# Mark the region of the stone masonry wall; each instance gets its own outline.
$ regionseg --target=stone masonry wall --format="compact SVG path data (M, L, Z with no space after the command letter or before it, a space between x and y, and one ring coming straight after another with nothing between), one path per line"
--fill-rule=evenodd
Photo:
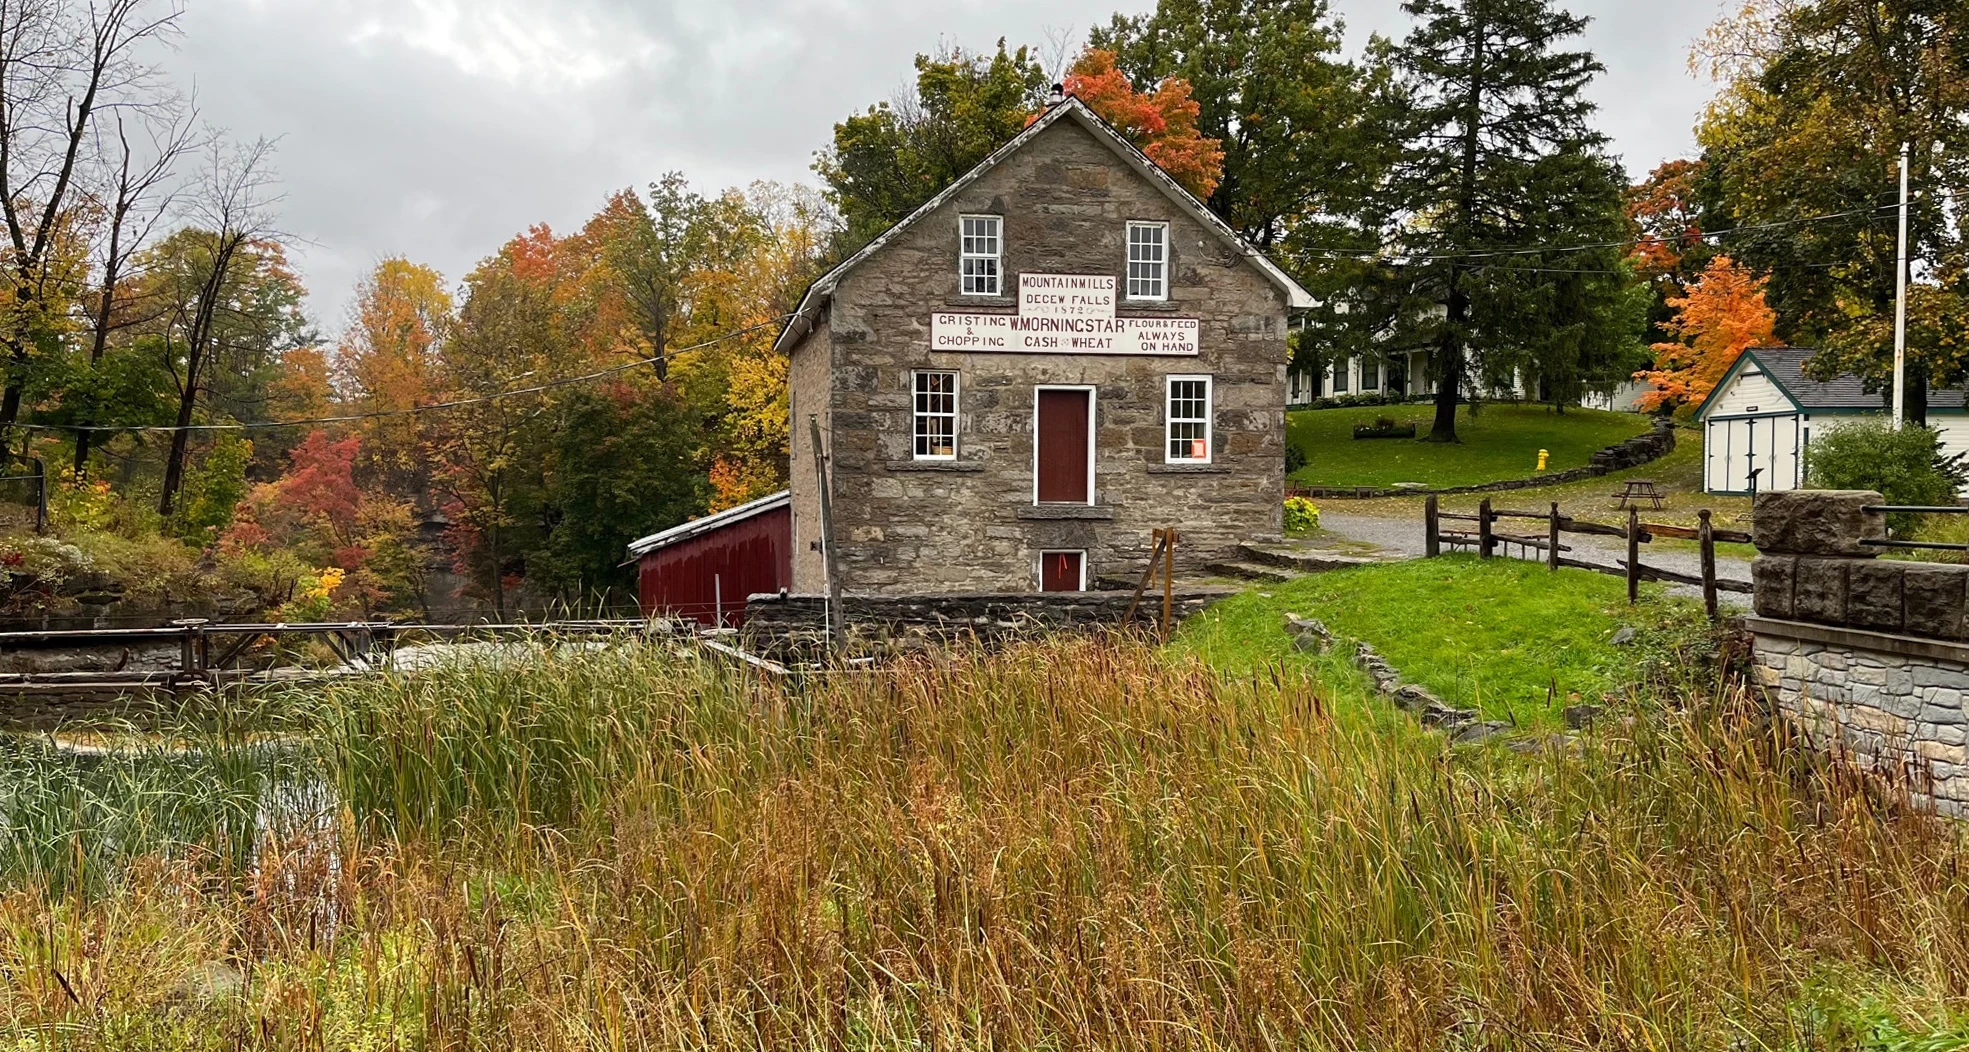
M822 538L818 478L808 415L816 416L824 437L830 428L832 418L829 391L831 337L828 323L823 318L789 361L789 470L791 501L792 588L798 591L820 593L826 586L824 555L815 544Z
M1081 629L1120 624L1135 593L1133 589L1064 593L1026 593L924 596L848 596L842 602L854 647L949 640L961 636L995 640L1037 630ZM745 630L759 639L781 641L819 638L826 629L826 597L821 595L763 595L748 597ZM1175 592L1173 607L1177 624L1239 589L1223 587L1189 587ZM1143 595L1136 623L1148 626L1160 618L1161 594Z
M1035 590L1039 551L1085 549L1088 581L1133 578L1147 562L1153 529L1170 525L1182 531L1178 567L1190 570L1222 557L1243 540L1280 532L1284 453L1285 301L1281 291L1084 129L1063 119L847 275L832 298L827 339L808 338L793 351L795 374L807 356L830 356L835 530L845 591L852 594L999 593ZM1125 275L1127 220L1169 222L1169 299L1161 303L1118 302L1120 315L1200 318L1198 358L930 352L931 312L955 309L1013 312L1021 272ZM1040 385L1089 385L1096 389L1095 507L1033 507L1034 387ZM1171 374L1212 376L1213 462L1205 467L1164 465L1164 379ZM955 368L960 374L958 458L954 463L912 460L912 371ZM975 212L1003 215L1006 296L988 299L958 295L958 216ZM825 583L804 550L819 529L802 494L814 476L801 444L809 398L797 382L793 393L796 589L818 593Z
M1755 677L1774 697L1780 710L1816 743L1843 746L1863 764L1905 785L1911 794L1947 813L1969 817L1969 645L1964 645L1965 606L1969 606L1969 567L1876 559L1879 549L1860 542L1886 537L1884 516L1865 507L1882 503L1880 494L1861 491L1792 491L1759 495L1754 511L1754 539L1760 553L1753 565L1755 616L1746 621L1755 638Z
M1969 709L1965 709L1965 691L1969 691L1969 663L1933 658L1918 660L1846 641L1812 641L1759 631L1756 636L1755 673L1760 683L1776 693L1781 710L1815 742L1843 741L1866 765L1907 784L1913 795L1932 801L1942 812L1969 817L1969 737Z

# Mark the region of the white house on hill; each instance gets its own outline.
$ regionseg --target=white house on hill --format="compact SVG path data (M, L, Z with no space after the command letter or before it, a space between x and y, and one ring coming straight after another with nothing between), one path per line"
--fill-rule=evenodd
M1868 392L1860 378L1849 373L1823 383L1805 375L1804 366L1817 352L1807 348L1755 348L1746 350L1696 411L1705 435L1704 492L1720 494L1738 494L1799 488L1804 485L1811 441L1833 423L1859 416L1885 415L1890 411L1880 392ZM1969 413L1964 410L1964 391L1931 388L1928 394L1928 424L1941 433L1943 448L1949 453L1969 452Z
M1411 351L1382 358L1368 355L1356 356L1339 363L1317 368L1303 364L1293 364L1288 371L1288 408L1305 407L1318 399L1363 394L1377 394L1407 397L1434 395L1437 386L1427 373L1427 351ZM1638 397L1648 389L1647 385L1629 381L1608 394L1589 393L1580 400L1582 407L1619 411L1638 411ZM1532 396L1521 377L1510 388L1491 392L1491 397L1525 399Z

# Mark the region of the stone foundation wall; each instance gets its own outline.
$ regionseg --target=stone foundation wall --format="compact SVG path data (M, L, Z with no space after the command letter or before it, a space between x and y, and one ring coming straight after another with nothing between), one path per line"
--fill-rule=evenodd
M1964 643L1965 609L1969 607L1969 567L1876 558L1881 548L1864 542L1886 538L1884 514L1866 509L1884 503L1881 494L1863 491L1793 491L1758 495L1754 511L1754 616L1745 621L1754 637L1755 677L1779 709L1815 745L1846 750L1859 762L1943 813L1969 818L1969 644Z
M1958 660L1874 648L1893 645L1884 639L1869 640L1870 633L1828 633L1818 639L1795 638L1775 622L1753 620L1757 681L1774 695L1779 708L1815 745L1847 747L1859 761L1944 813L1969 818L1969 647Z
M1031 632L1119 625L1134 594L1132 589L1123 591L912 596L847 596L842 600L851 642L862 648L936 642L970 636L989 641ZM763 595L749 596L746 611L746 633L768 640L818 639L826 628L826 597L818 595ZM1239 590L1226 587L1189 587L1175 592L1174 613L1178 623ZM1143 596L1136 623L1147 625L1160 618L1162 599L1157 593Z

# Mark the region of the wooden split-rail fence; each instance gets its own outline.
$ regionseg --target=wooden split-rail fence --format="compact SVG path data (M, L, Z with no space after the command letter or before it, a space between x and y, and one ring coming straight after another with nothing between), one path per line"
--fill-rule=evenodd
M1544 512L1497 509L1486 498L1474 515L1442 511L1437 497L1430 495L1425 504L1425 552L1428 557L1438 557L1445 546L1473 548L1481 558L1512 557L1512 546L1518 549L1515 557L1544 562L1553 570L1568 567L1625 577L1630 604L1638 600L1639 583L1646 580L1700 587L1707 612L1712 619L1719 617L1719 591L1750 594L1752 583L1718 577L1716 565L1716 543L1752 543L1750 533L1713 527L1710 510L1701 510L1697 527L1640 522L1639 509L1630 507L1625 525L1596 523L1563 515L1556 501ZM1696 541L1699 548L1700 575L1691 575L1644 564L1640 546L1665 538ZM1626 542L1627 558L1614 567L1567 556L1575 548L1563 542L1566 534L1619 538ZM1510 522L1539 522L1545 527L1541 534L1501 531L1497 525ZM1444 526L1445 522L1469 526Z

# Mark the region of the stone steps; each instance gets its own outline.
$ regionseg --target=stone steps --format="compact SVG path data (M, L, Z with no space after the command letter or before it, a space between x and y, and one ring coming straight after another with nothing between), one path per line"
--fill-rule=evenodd
M1300 572L1278 566L1246 561L1224 561L1208 564L1205 568L1211 573L1219 576L1272 583L1284 583L1300 576Z
M1375 558L1351 555L1328 550L1247 542L1239 545L1238 554L1244 562L1301 573L1316 573L1357 566L1375 565L1382 561Z

